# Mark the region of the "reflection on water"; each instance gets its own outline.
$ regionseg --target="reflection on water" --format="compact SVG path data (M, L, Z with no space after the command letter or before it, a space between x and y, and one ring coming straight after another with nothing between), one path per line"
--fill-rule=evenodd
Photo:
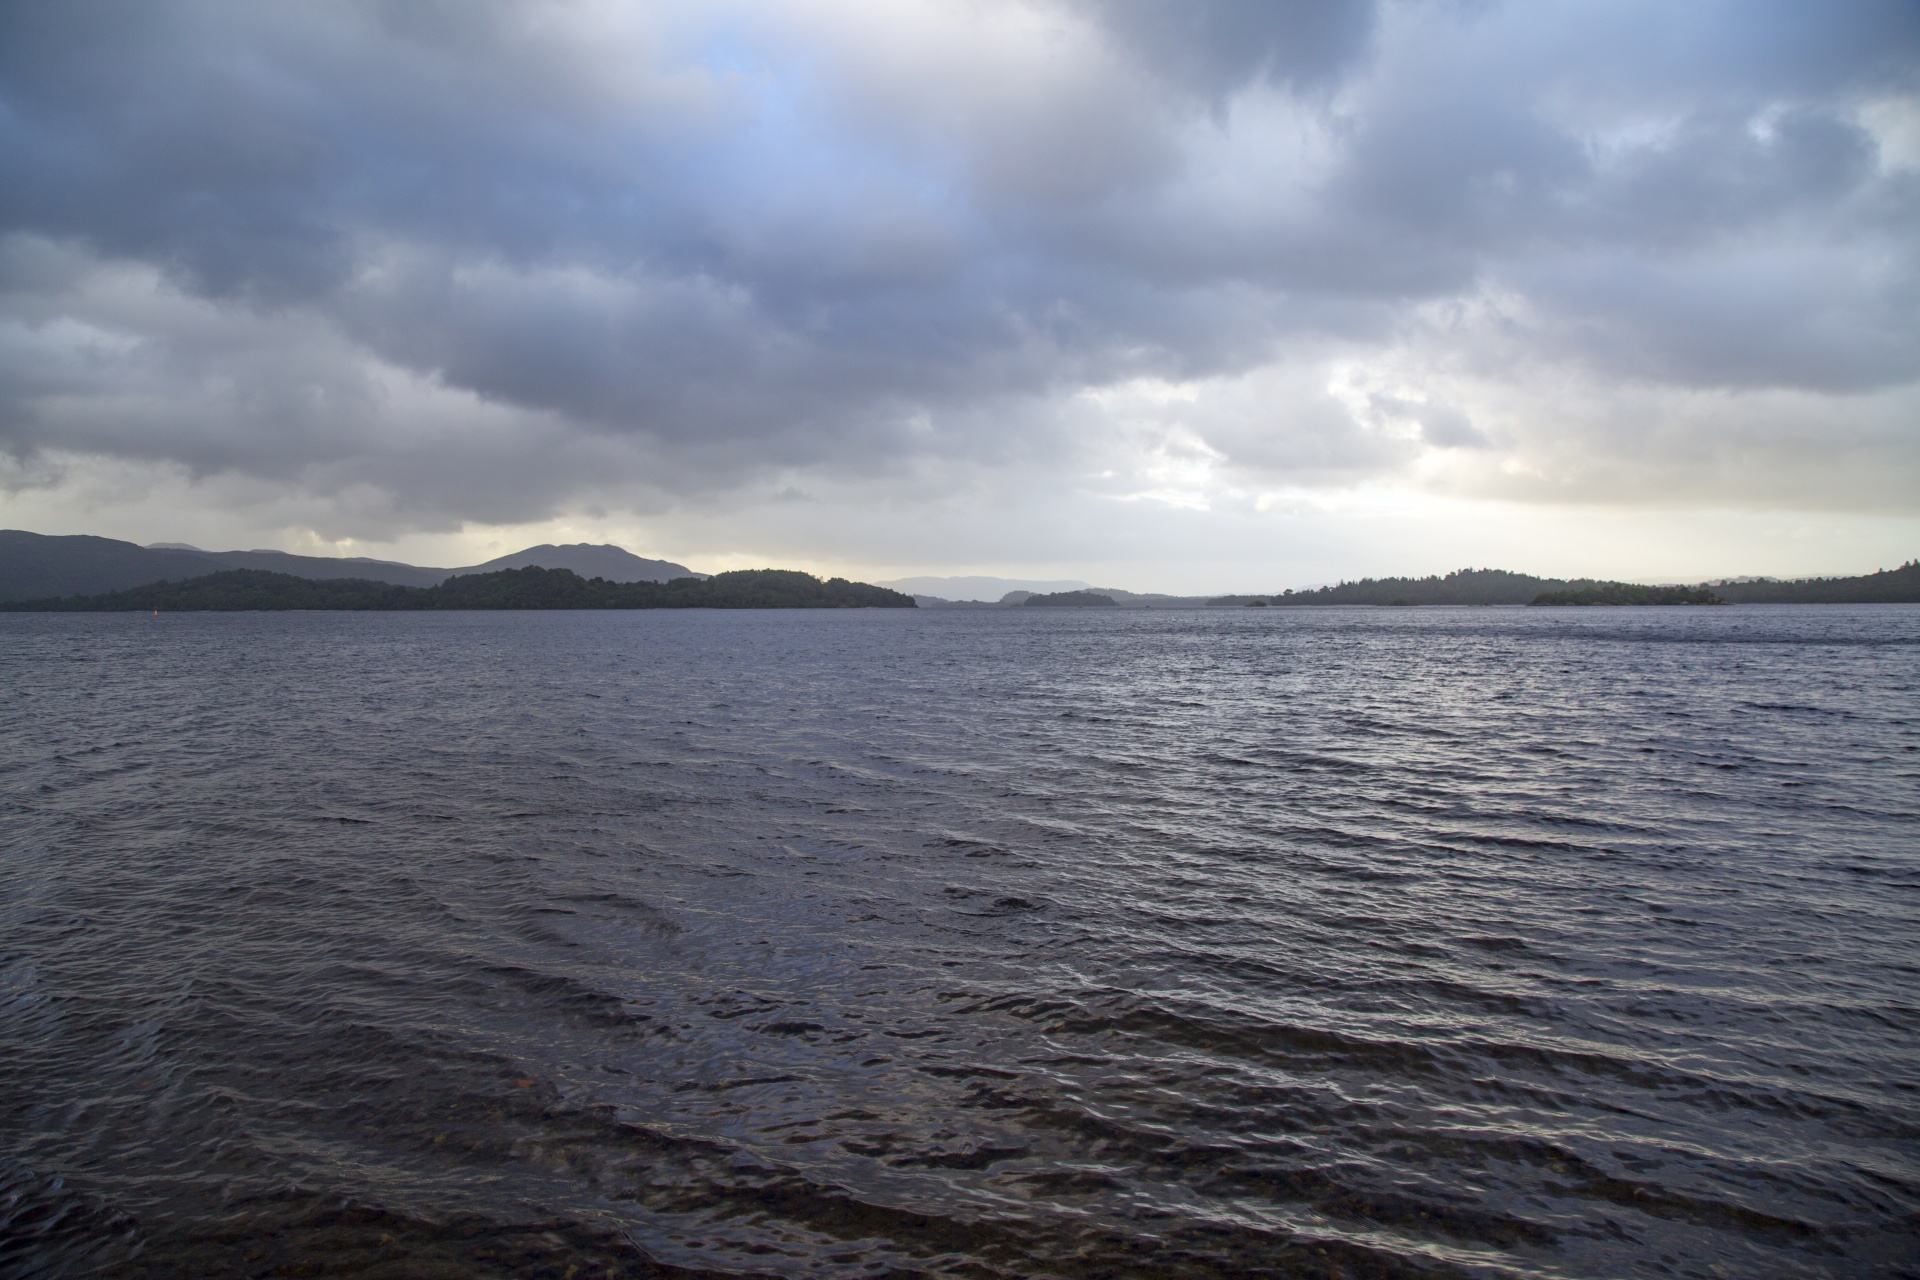
M5 617L0 641L0 1274L480 1276L1856 1276L1917 1273L1916 947L1920 609L1811 609L295 615Z

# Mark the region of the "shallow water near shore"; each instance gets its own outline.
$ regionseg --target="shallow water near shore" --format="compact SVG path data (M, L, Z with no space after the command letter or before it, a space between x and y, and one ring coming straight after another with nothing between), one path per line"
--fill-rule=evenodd
M0 627L0 1276L758 1276L1920 1276L1920 607L1812 608L6 615Z

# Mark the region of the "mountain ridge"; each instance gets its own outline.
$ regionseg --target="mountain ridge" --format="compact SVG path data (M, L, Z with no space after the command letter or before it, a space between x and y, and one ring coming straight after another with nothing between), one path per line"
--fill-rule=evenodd
M704 578L682 577L667 582L587 580L569 570L528 566L470 575L455 575L434 587L411 587L363 579L313 579L256 569L228 569L180 582L164 581L97 595L0 602L0 612L157 612L540 610L915 608L912 596L839 578L823 580L799 571L771 569L734 571Z
M708 576L673 562L643 558L610 544L542 544L475 566L442 569L362 557L317 557L272 550L210 551L180 543L144 545L90 535L44 535L22 530L0 530L0 602L91 595L126 590L162 581L179 581L231 569L267 571L317 581L351 578L417 588L436 587L451 577L531 566L572 571L584 579L601 578L613 583L664 582L683 577L702 579Z
M710 576L674 562L640 557L613 544L542 544L471 566L447 571L449 576L481 574L536 566L551 569L564 568L586 579L601 578L609 582L628 583L644 581L665 582L678 578L704 579Z
M1214 597L1208 605L1336 606L1343 605L1522 605L1538 603L1646 603L1657 599L1677 603L1688 593L1696 604L1708 597L1723 603L1920 603L1920 561L1908 561L1896 569L1858 576L1791 580L1760 579L1737 581L1731 579L1662 587L1594 579L1555 579L1492 569L1467 569L1419 578L1368 578L1302 591Z
M179 543L145 545L90 535L44 535L21 530L0 530L0 602L98 595L165 581L182 581L225 570L265 571L316 581L356 579L414 588L434 588L453 578L536 566L617 584L656 583L709 577L678 563L640 557L612 544L542 544L464 568L433 568L361 557L316 557L271 550L213 552ZM1545 595L1570 593L1590 600L1653 599L1640 584L1542 577L1496 569L1461 569L1443 576L1371 578L1308 589L1246 595L1178 596L1088 586L1080 582L1003 579L985 576L904 578L874 585L912 596L924 608L989 608L1017 606L1033 595L1093 591L1126 608L1251 605L1527 605ZM1804 579L1725 578L1696 585L1726 603L1920 603L1920 559L1872 574ZM991 600L956 600L909 589L937 584L978 591L1023 583Z

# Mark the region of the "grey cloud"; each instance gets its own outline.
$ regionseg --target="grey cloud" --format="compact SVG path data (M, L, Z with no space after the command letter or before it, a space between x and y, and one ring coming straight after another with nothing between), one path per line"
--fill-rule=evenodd
M1800 107L1774 113L1720 112L1693 117L1663 147L1639 149L1612 165L1602 166L1575 212L1587 233L1672 249L1761 226L1778 219L1819 213L1873 186L1876 176L1876 149L1866 132L1834 111Z
M1396 351L1417 313L1501 293L1518 300L1505 330L1458 335L1457 367L1554 362L1676 389L1779 387L1844 396L1920 379L1920 269L1913 174L1888 168L1854 114L1867 95L1915 92L1920 26L1911 5L1409 5L1058 0L1067 40L1095 40L1075 58L1008 65L1006 82L876 89L836 78L835 48L749 8L637 8L618 31L581 30L600 10L516 5L75 3L0 6L0 232L10 235L0 288L0 447L17 457L63 449L277 478L308 489L382 487L436 519L531 519L628 477L636 491L700 495L785 467L881 476L919 465L1066 458L1087 435L1076 393L1137 378L1237 378L1307 347L1361 361ZM1196 430L1237 464L1318 484L1393 473L1411 454L1328 397L1326 370L1293 370L1274 384L1285 403L1232 405ZM1477 410L1432 399L1406 417L1433 448L1497 452ZM1279 117L1299 122L1304 160L1282 162L1240 131ZM723 30L753 73L704 64L686 28ZM913 133L893 116L964 122Z
M1485 449L1493 444L1464 411L1442 401L1417 401L1382 393L1373 393L1368 396L1369 415L1375 422L1386 425L1401 424L1417 429L1419 437L1428 444L1445 449Z
M1374 0L1222 0L1218 3L1183 3L1179 0L1099 0L1094 9L1136 56L1182 85L1212 96L1224 95L1259 76L1308 86L1327 82L1366 52L1376 24L1378 5Z
M1641 378L1692 386L1795 388L1843 394L1903 385L1920 376L1920 262L1912 252L1860 253L1818 244L1766 254L1733 253L1657 265L1622 254L1577 257L1514 271L1515 283L1533 297L1542 317L1535 339L1589 365Z
M1417 416L1424 439L1429 443L1442 448L1487 448L1492 443L1473 423L1468 416L1455 407L1444 404L1432 404L1423 407Z

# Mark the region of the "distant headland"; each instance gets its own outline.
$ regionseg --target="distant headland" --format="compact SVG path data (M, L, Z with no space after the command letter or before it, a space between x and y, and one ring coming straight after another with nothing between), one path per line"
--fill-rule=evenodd
M805 608L915 608L912 597L883 588L836 578L825 581L803 572L770 569L728 572L704 578L684 577L661 583L647 581L620 583L584 578L569 570L531 566L480 574L456 575L433 587L412 587L361 579L310 579L265 570L234 569L177 582L160 582L110 593L0 603L0 612L197 612L323 610L355 611L728 609Z
M1709 582L1691 586L1656 586L1589 579L1561 580L1491 569L1462 569L1441 577L1364 579L1302 591L1213 597L1208 605L1328 606L1351 605L1529 605L1554 606L1865 603L1920 603L1920 561L1910 561L1895 569L1862 576L1790 580L1756 579Z
M1684 585L1649 585L1607 580L1548 578L1496 569L1461 569L1442 576L1369 578L1301 590L1208 596L1141 593L1074 582L1022 582L986 577L901 579L879 586L776 569L709 576L674 562L637 556L615 545L544 544L463 569L429 568L372 559L299 556L277 551L210 552L179 543L145 545L85 535L54 536L0 529L0 607L16 610L341 608L346 609L777 607L1100 608L1488 605L1591 606L1755 604L1920 603L1920 560L1864 576L1794 579L1729 579ZM933 590L997 596L993 599L945 599ZM534 567L554 577L502 577Z
M707 577L683 565L636 556L616 546L600 544L540 545L465 568L431 568L375 559L305 556L270 550L211 552L181 543L140 544L89 535L50 536L19 530L0 530L0 602L112 592L162 581L179 581L233 569L261 570L314 580L351 579L414 587L433 587L456 575L472 575L530 566L569 570L585 579L599 578L619 583Z
M1059 592L1029 595L1019 603L1021 607L1053 607L1057 608L1118 607L1117 601L1110 595L1088 590L1072 590Z

